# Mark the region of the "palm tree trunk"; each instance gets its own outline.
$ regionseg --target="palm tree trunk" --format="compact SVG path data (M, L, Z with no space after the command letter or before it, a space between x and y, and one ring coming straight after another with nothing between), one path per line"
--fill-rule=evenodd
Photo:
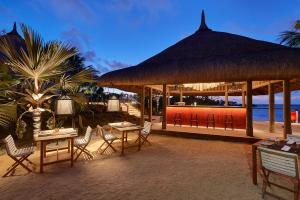
M41 128L41 111L38 109L34 109L32 113L33 113L33 129L34 127L33 132L34 134L38 134L40 132Z

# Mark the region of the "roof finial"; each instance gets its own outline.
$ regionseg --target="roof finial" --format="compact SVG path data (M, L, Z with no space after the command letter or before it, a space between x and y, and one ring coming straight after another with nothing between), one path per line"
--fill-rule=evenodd
M7 33L10 34L18 34L17 29L16 22L14 22L13 28L11 32Z
M201 24L198 31L207 31L212 30L208 28L205 21L205 15L204 10L202 10L201 17Z
M16 22L14 22L13 29L12 31L15 32L17 32Z

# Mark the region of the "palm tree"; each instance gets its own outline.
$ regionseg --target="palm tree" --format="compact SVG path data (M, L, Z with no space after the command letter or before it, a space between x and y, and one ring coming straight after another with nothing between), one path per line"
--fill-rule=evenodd
M280 39L280 43L292 47L300 47L300 20L297 20L294 24L293 29L288 31L285 31L281 33L279 39Z
M44 102L55 96L59 95L58 90L68 90L71 88L77 87L80 83L92 81L91 79L93 70L89 68L84 69L73 75L67 75L69 71L75 70L67 64L67 60L77 54L77 50L74 48L68 45L58 41L54 41L44 42L41 36L25 25L21 23L21 28L23 35L25 45L21 47L17 46L11 41L5 38L0 38L0 51L4 56L4 64L11 68L20 81L19 85L19 91L9 91L18 96L17 101L30 109L27 109L33 113L35 133L40 130L40 117Z

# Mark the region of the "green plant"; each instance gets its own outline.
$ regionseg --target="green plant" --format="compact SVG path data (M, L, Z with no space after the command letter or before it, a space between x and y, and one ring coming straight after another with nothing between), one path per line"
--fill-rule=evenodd
M280 43L292 47L300 47L300 20L296 20L293 26L293 29L288 31L285 31L281 33L279 39L280 39Z

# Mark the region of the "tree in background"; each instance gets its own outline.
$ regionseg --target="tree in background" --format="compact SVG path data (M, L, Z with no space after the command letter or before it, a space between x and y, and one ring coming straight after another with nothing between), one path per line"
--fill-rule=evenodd
M282 32L280 35L279 40L280 38L280 43L286 45L290 47L300 47L300 20L296 20L294 24L292 30Z

